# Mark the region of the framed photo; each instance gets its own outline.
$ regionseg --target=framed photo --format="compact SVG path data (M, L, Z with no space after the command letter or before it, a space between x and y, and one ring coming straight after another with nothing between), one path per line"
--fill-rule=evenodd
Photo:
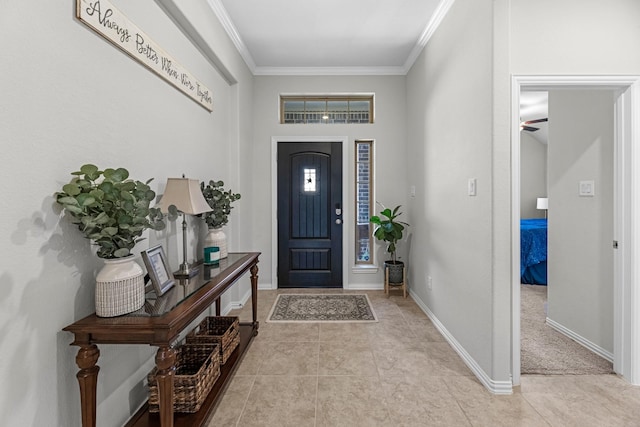
M161 245L156 246L141 252L148 273L157 296L160 296L173 287L175 282L169 269L163 249Z

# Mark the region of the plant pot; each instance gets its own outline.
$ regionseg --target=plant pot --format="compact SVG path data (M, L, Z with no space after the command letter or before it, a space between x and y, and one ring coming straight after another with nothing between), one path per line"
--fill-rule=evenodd
M389 269L389 283L404 283L404 263L400 261L392 261L388 260L390 261L385 261L384 266L385 264L385 269Z
M204 247L219 247L220 259L224 259L228 256L227 247L227 239L226 235L222 230L222 228L210 228L208 233L204 241Z
M141 267L134 260L134 255L128 257L104 260L105 264L96 277L95 303L96 307L96 315L100 317L113 317L131 313L143 307L145 300L145 294L144 273Z

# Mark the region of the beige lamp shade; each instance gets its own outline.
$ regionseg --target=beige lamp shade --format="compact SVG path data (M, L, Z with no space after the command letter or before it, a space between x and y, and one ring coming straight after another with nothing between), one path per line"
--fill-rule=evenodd
M158 205L162 212L166 213L170 205L175 205L180 212L190 215L195 215L210 211L212 210L202 194L199 181L195 179L181 178L168 178L165 191Z
M537 209L540 210L547 210L548 208L548 198L537 198Z

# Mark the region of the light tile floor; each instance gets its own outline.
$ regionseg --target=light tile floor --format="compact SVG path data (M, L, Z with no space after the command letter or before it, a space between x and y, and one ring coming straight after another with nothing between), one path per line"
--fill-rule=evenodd
M380 322L363 324L347 323L273 324L265 321L279 291L259 291L258 303L259 333L252 343L209 423L209 427L290 426L294 427L357 426L369 427L380 426L580 426L640 426L640 387L633 387L615 375L587 376L523 376L520 390L509 396L493 396L482 386L411 298L405 299L394 293L388 299L382 291L366 291ZM233 314L245 321L251 320L251 304ZM317 290L290 290L291 293L322 292ZM323 292L343 292L338 289Z

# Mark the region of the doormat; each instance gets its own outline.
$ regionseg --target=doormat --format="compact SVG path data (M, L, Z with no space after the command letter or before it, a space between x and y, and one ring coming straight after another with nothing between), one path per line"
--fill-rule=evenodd
M377 318L366 294L279 294L268 317L266 322L283 323L288 322L292 323L299 322L377 322Z

